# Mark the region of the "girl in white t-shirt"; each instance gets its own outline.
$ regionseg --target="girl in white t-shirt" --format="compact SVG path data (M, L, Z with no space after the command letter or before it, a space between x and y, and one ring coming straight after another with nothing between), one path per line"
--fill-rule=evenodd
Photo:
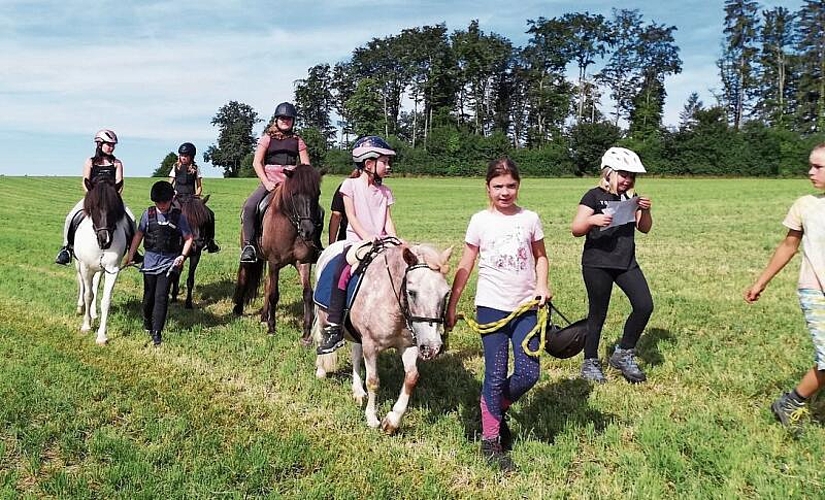
M543 304L552 296L548 286L548 262L544 242L544 234L538 214L516 205L520 183L518 168L512 160L504 158L492 161L487 168L486 186L490 207L473 215L467 229L463 254L454 279L447 311L447 329L452 328L456 322L456 307L478 257L479 269L475 302L478 322L483 324L497 321L509 315L522 304L536 298ZM517 317L496 331L481 336L485 360L485 372L480 403L482 422L482 452L487 459L505 471L515 467L507 454L511 443L511 435L505 419L506 410L533 386L539 378L539 357L526 354L521 344L537 322L536 309ZM508 378L509 344L512 344L514 365L512 374ZM528 345L531 350L537 351L539 339L535 335Z

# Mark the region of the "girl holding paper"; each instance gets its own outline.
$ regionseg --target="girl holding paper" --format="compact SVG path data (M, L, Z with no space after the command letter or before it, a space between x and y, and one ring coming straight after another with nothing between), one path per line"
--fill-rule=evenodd
M635 229L647 234L652 226L651 199L634 194L635 176L646 171L637 154L625 148L612 147L602 156L600 181L598 186L586 192L581 200L571 226L572 234L576 237L586 236L582 257L582 272L589 302L588 327L581 375L583 379L598 383L606 382L598 356L598 348L614 282L627 295L632 307L632 312L625 322L623 336L607 363L620 371L629 382L638 383L646 380L646 376L636 362L635 347L653 311L653 303L649 287L635 256ZM617 202L634 205L632 219L614 221L614 214L627 213L627 205L618 206Z

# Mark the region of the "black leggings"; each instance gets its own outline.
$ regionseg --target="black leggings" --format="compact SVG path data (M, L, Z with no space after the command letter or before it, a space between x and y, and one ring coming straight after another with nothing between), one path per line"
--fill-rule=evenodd
M587 328L587 334L584 351L585 358L597 358L600 339L603 326L606 318L612 290L614 282L628 297L633 310L625 322L623 335L619 344L622 349L629 349L634 348L648 322L653 310L653 302L649 287L639 266L627 270L587 267L581 268L588 295L589 305Z
M164 272L159 274L144 274L144 288L143 301L142 305L144 318L151 318L152 330L162 332L165 325L168 307L168 303L171 281Z

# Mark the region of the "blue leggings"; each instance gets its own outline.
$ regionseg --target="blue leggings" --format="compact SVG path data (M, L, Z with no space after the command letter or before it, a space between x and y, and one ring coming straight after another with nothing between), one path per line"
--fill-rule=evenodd
M538 381L540 364L538 356L531 356L525 353L521 345L529 332L535 327L537 319L536 311L528 311L513 320L495 332L482 335L482 342L485 360L485 372L482 390L481 406L482 420L482 435L485 440L499 436L499 427L505 410L522 396ZM497 321L509 315L509 312L485 307L477 307L477 321L482 324ZM509 346L512 341L514 364L512 375L508 378ZM530 350L538 350L539 338L536 334L528 344Z

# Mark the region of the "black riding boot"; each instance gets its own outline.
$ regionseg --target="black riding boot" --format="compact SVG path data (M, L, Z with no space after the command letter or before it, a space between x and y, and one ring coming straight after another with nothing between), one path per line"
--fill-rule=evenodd
M347 293L346 290L342 290L335 286L332 290L330 300L330 305L327 319L328 323L323 332L323 337L321 342L317 348L317 354L328 354L333 352L344 345L344 334L341 324L343 321L343 311L345 306Z
M240 257L240 263L254 263L258 260L256 248L252 243L248 241L244 243Z
M210 215L205 224L204 229L205 247L208 253L216 253L220 251L220 247L216 243L214 239L215 237L215 223L214 214L215 213L208 209L210 213Z
M67 265L71 263L72 259L72 247L67 244L61 248L55 259L55 263L61 265Z

